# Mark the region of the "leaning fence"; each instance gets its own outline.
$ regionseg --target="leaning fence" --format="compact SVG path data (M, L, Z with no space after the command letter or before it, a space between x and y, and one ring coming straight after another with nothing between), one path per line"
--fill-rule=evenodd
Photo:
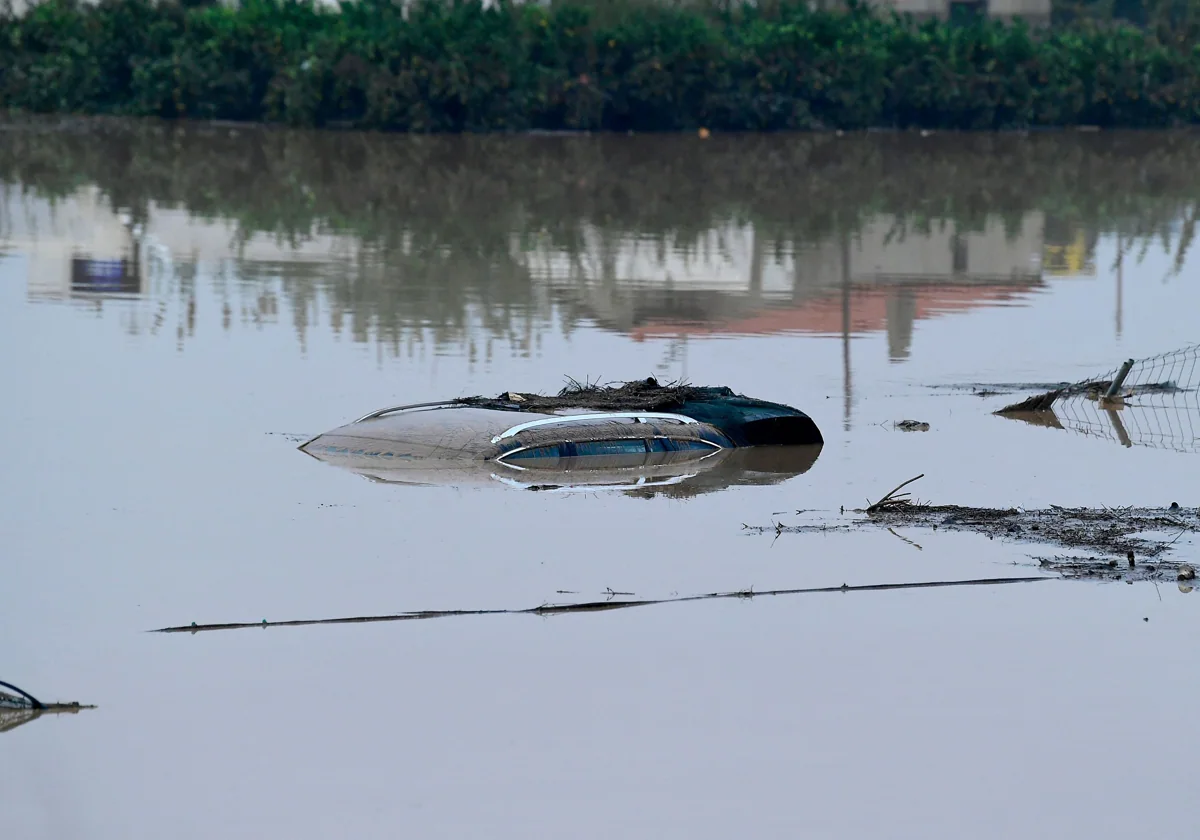
M1200 343L1156 356L1138 360L1132 359L1103 375L1063 386L1006 407L995 413L1042 425L1053 426L1113 441L1127 447L1142 446L1189 453L1200 453Z

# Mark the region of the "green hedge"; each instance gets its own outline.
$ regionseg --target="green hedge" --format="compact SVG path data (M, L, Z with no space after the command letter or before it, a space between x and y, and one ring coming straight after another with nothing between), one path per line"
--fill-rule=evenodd
M1076 125L1156 127L1200 122L1200 49L1193 41L1165 43L1136 27L1082 25L1044 30L983 20L967 25L911 21L852 8L844 12L814 12L797 0L764 3L765 8L669 4L663 0L557 0L549 7L510 1L488 10L477 0L420 0L406 13L388 0L353 0L331 10L302 0L247 0L235 6L137 0L48 0L22 15L0 13L0 108L32 112L127 115L280 122L300 126L350 126L415 132L561 130L759 130L894 127L973 129Z

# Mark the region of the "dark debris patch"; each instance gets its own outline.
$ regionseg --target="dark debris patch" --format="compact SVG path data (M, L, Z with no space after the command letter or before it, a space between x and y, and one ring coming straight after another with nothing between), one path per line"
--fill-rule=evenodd
M1054 555L1047 557L1035 557L1041 568L1058 574L1067 579L1134 583L1139 582L1176 583L1182 592L1191 592L1196 582L1186 574L1191 568L1189 563L1165 558L1143 562L1135 561L1132 566L1125 560L1093 555L1087 556Z
M967 392L978 397L993 397L1032 391L1036 393L1018 402L1007 405L992 413L1003 416L1015 414L1022 415L1049 411L1055 403L1062 399L1083 396L1095 401L1107 391L1111 384L1111 380L1090 380L1076 383L1061 382L1055 383L1041 382L971 383L927 386L934 389ZM1125 389L1125 396L1140 394L1171 394L1188 391L1174 382L1159 382L1155 383L1144 383Z
M1069 397L1083 396L1095 402L1107 392L1112 383L1111 380L1095 380L1051 389L999 409L993 414L1002 415L1023 414L1050 411L1056 401ZM1147 383L1124 389L1122 393L1125 397L1141 394L1166 394L1179 393L1186 390L1171 382Z
M1069 387L1072 383L1064 382L1016 382L982 383L938 384L928 385L929 389L948 391L966 392L972 395L982 397L991 397L1033 391L1048 391L1061 389Z
M807 533L817 530L858 530L868 528L918 527L936 531L970 532L1015 543L1048 545L1071 551L1086 552L1093 556L1038 558L1044 568L1072 578L1135 580L1175 580L1175 575L1187 564L1166 558L1183 535L1200 532L1200 518L1193 512L1167 508L1069 508L1054 506L1045 509L991 508L906 503L902 501L871 511L845 511L859 516L847 523L755 526L743 525L744 530L768 534Z
M991 537L1023 542L1055 545L1070 549L1092 551L1104 556L1126 557L1132 551L1136 558L1155 558L1168 551L1174 543L1169 539L1160 539L1148 535L1171 533L1178 535L1200 531L1200 519L1185 519L1164 508L1088 508L1002 509L923 505L902 505L869 514L865 522L888 526L915 526L981 533Z
M618 411L667 411L681 408L685 403L736 396L729 387L705 387L688 385L680 382L661 384L654 378L650 378L612 385L603 385L573 380L556 395L516 392L506 392L495 397L475 396L455 399L456 404L495 409L547 412L569 408L581 408Z

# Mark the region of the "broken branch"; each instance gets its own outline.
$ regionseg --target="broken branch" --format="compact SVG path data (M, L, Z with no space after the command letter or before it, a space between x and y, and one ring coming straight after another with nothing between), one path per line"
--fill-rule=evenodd
M868 506L866 510L868 513L877 511L889 505L900 505L909 503L905 497L910 494L905 493L898 497L896 495L901 489L910 484L923 477L924 473L919 475L904 482L895 488L878 501Z

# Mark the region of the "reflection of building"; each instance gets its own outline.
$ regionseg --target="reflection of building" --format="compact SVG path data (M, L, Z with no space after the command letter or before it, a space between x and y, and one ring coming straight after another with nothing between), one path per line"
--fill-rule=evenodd
M1097 242L1097 233L1052 219L1048 221L1045 234L1045 244L1043 250L1043 270L1046 275L1055 276L1095 276L1094 252Z
M316 220L311 231L292 237L245 228L235 219L195 215L187 209L148 203L141 221L123 220L94 187L86 187L54 203L0 185L0 248L9 247L27 257L27 295L34 300L91 301L98 309L105 298L122 297L152 302L151 306L121 308L122 318L130 334L158 331L173 302L180 304L180 342L195 329L197 273L204 270L221 299L223 328L229 329L236 318L256 326L277 321L281 309L290 313L302 347L308 331L320 318L355 342L380 342L399 354L402 346L410 353L421 344L466 346L470 354L491 357L494 340L500 339L527 353L549 322L549 301L535 290L519 266L483 262L469 249L424 250L406 233L383 249L352 233L329 232Z
M726 221L687 235L676 232L645 234L575 219L558 239L513 229L507 248L483 249L473 240L423 240L403 225L383 241L328 230L314 214L311 229L293 239L243 227L234 219L193 215L188 209L146 201L137 223L120 217L95 187L86 187L55 203L12 189L0 190L0 240L27 256L29 297L69 300L135 297L151 304L118 307L130 333L155 333L174 310L179 346L205 316L203 297L197 302L197 276L203 271L216 294L223 327L229 329L240 308L240 322L257 326L290 315L303 348L308 331L322 323L353 341L377 343L397 353L454 345L472 360L491 357L494 340L527 354L556 320L566 332L582 321L641 340L668 339L668 355L686 346L688 336L805 333L840 337L843 347L847 423L851 405L851 337L870 332L886 333L888 359L899 363L910 356L917 321L1020 301L1044 287L1044 274L1094 273L1095 236L1031 211L1007 228L999 216L989 216L975 230L950 220L917 225L910 217L878 215L851 229L817 239L766 237L750 223ZM1118 326L1120 330L1120 265L1118 261Z
M174 262L194 263L204 261L215 263L232 258L254 261L324 262L353 256L358 251L357 239L348 236L314 235L301 242L283 243L262 232L243 240L234 221L201 219L182 209L152 208L144 225L125 224L96 188L86 187L59 202L29 200L12 190L0 204L0 237L29 256L28 295L32 298L63 298L112 293L136 294L148 291L143 285L148 261L155 253L167 255Z
M526 261L535 276L550 284L562 297L605 326L641 339L686 334L804 332L830 334L887 331L891 359L907 358L916 320L1013 300L1042 286L1043 215L1027 213L1017 230L1007 231L1000 219L990 217L981 231L962 231L950 221L923 231L908 230L900 219L881 215L841 241L828 240L809 246L779 248L756 237L752 226L731 226L706 233L689 248L673 242L664 246L591 232L584 257L537 250Z
M981 230L967 230L952 222L940 222L918 230L898 217L878 216L853 233L842 233L813 244L769 243L749 225L730 225L704 233L689 243L653 243L592 230L582 251L573 255L536 246L523 256L535 278L550 285L565 305L576 307L599 324L641 340L649 337L685 339L695 335L800 332L842 336L845 422L849 427L852 401L850 335L860 332L887 331L889 359L900 362L909 356L916 321L942 314L1012 301L1042 287L1043 214L1030 211L1012 231L997 217L989 217Z
M0 204L0 235L29 255L29 295L40 298L94 298L133 293L163 301L170 294L184 302L189 335L195 315L195 274L201 263L220 276L224 326L229 327L241 296L242 321L257 324L276 320L284 298L300 337L320 318L340 333L344 321L355 341L461 343L475 353L476 339L503 338L528 349L556 310L565 327L582 319L638 340L696 335L800 332L848 337L867 332L885 332L891 361L909 358L917 321L1021 299L1042 286L1045 257L1066 268L1088 269L1095 240L1029 211L1009 230L998 217L988 217L977 231L948 220L918 227L903 217L879 215L851 232L813 242L766 239L749 223L726 222L693 235L641 236L580 221L566 242L513 233L507 258L478 254L469 248L415 248L406 232L382 250L351 234L314 231L294 242L261 231L243 235L233 219L208 219L150 202L140 224L124 223L94 188L88 187L55 204L8 190Z
M64 298L74 296L136 294L142 292L142 277L135 243L128 228L120 221L94 188L78 191L70 200L57 203L24 200L18 191L5 191L0 206L0 233L8 243L26 255L29 263L27 293L32 298Z
M802 332L832 334L886 331L892 360L907 358L916 321L1017 299L1041 285L1045 259L1057 274L1094 270L1090 258L1096 241L1031 211L1010 231L993 216L976 232L942 221L919 231L898 217L878 216L850 235L810 244L766 241L750 224L728 223L691 237L640 237L584 224L573 249L514 237L510 255L514 267L527 276L522 291L528 297L529 283L548 291L567 311L638 339L685 334ZM185 210L150 206L137 238L95 189L88 187L60 202L32 201L13 190L0 205L0 235L29 257L29 295L37 298L144 292L150 261L164 260L179 269L203 262L218 266L233 260L242 279L260 284L286 275L313 288L355 284L354 300L385 298L426 324L432 314L419 312L397 295L408 279L373 258L363 242L353 235L315 232L301 241L281 241L264 232L240 237L235 221L198 218ZM461 266L487 286L489 266Z

